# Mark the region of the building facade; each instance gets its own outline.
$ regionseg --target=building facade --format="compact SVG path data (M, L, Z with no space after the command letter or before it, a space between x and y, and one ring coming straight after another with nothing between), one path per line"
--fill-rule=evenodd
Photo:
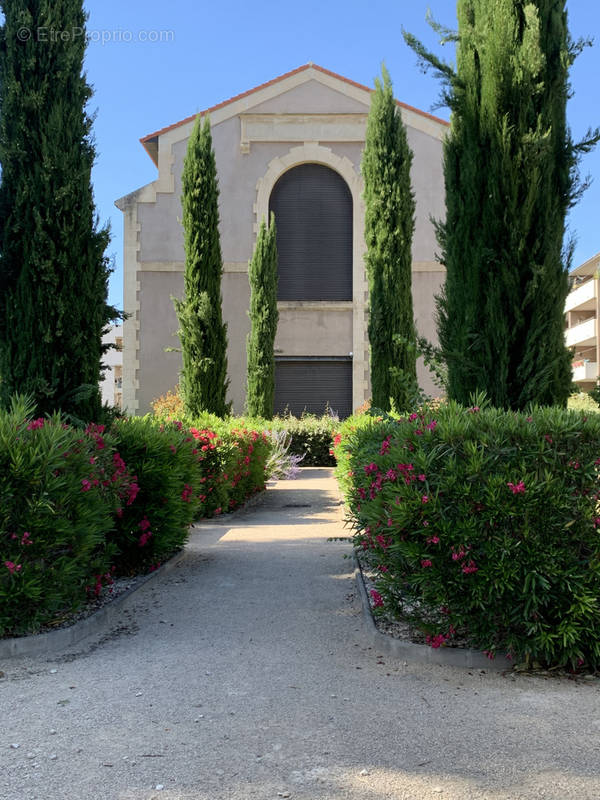
M122 409L123 405L122 385L123 381L123 326L114 324L102 338L103 344L113 346L103 355L102 362L104 368L103 379L100 385L102 399L102 403Z
M220 231L224 273L222 282L223 316L228 325L229 397L236 413L244 412L246 377L246 338L250 328L248 267L260 222L272 209L276 213L280 270L279 291L279 323L275 345L276 367L276 409L323 411L325 404L345 415L369 399L369 349L367 331L367 283L364 265L364 221L363 184L360 167L372 90L318 66L309 64L207 110L210 117L219 184ZM167 349L179 346L172 296L182 298L184 263L180 174L196 115L142 138L141 142L158 168L158 179L115 202L124 215L124 309L130 316L124 325L123 406L129 413L146 414L152 401L177 385L182 356ZM442 285L444 273L436 258L436 236L431 219L444 217L442 142L448 124L432 115L399 103L414 158L411 173L416 202L416 226L413 241L413 302L418 333L435 342L434 297ZM419 381L426 391L437 394L426 369L419 367Z
M600 252L570 273L571 289L567 297L565 306L566 318L566 326L565 337L567 346L573 348L573 381L584 391L590 391L595 387L600 376L598 368L598 355L600 351L600 330L598 322L600 318L600 295L599 290Z

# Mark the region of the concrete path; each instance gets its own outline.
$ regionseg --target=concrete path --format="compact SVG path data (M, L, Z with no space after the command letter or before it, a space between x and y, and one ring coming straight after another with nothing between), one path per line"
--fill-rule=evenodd
M342 513L330 469L304 469L299 481L278 483L259 506L197 527L182 566L141 590L136 608L124 613L122 626L107 638L60 657L5 661L0 667L0 799L7 800L276 800L285 796L297 800L446 800L539 798L593 800L600 797L600 683L509 676L442 666L408 666L367 646L346 543L327 542L328 537L343 534Z

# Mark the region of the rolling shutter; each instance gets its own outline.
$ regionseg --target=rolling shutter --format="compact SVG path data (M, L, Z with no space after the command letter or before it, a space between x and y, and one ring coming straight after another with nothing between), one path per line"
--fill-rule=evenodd
M302 164L284 173L273 189L268 207L275 213L279 264L278 300L352 300L352 244L353 234L351 193L344 179L332 169L318 164Z
M275 414L282 414L287 411L298 417L305 411L321 416L328 407L342 419L352 414L352 360L339 358L338 360L308 359L277 359L275 379Z

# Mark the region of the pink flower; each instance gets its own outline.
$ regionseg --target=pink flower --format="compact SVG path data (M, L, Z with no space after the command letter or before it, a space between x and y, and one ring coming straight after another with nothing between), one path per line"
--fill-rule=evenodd
M169 445L170 450L175 454L177 451L176 447L175 446L171 444L172 445Z
M370 590L370 594L373 601L373 607L380 607L384 605L383 597L375 590Z
M430 644L432 648L436 649L442 646L449 637L447 634L438 634L433 636L429 635L426 636L426 643Z
M475 413L479 412L480 408L479 406L474 406L468 409L469 414L470 413Z
M31 537L31 533L27 531L25 531L21 539L21 546L31 545L34 543L33 542L30 537Z
M526 489L523 481L521 481L516 485L511 482L508 482L507 485L510 489L513 494L525 493Z
M428 502L429 501L429 497L427 495L423 495L421 499L421 502L424 504Z
M419 481L424 482L426 481L426 477L425 474L420 474L418 477Z
M453 547L452 550L452 560L455 561L460 561L466 556L466 552L464 548L461 546L458 551L455 551Z
M470 574L474 573L478 571L478 568L473 560L469 560L468 564L464 565L462 568L462 572L465 574Z
M409 419L411 422L417 420L418 418L418 414L416 413L412 413L411 415L410 413Z
M426 527L430 526L429 525L429 521L425 520L423 522L423 526Z
M151 525L147 517L145 516L139 524L139 528L144 532L150 529Z
M381 445L380 451L380 455L384 455L389 451L390 447L390 443L391 435L384 439Z
M433 420L426 426L428 430L433 431L437 426L437 421L435 420Z
M135 480L134 476L134 481L128 486L127 492L128 496L127 505L131 505L133 503L139 492L139 487Z
M548 435L545 435L544 437L546 441L550 444L554 443L553 442L552 438Z
M373 461L372 463L364 467L364 470L366 474L371 474L377 472L378 470L377 463L376 465Z
M12 576L15 572L17 572L21 571L22 567L22 565L18 564L18 565L13 562L9 561L4 561L4 565L9 571Z
M421 565L423 568L427 568L432 566L432 561L428 559L423 559L425 560L421 560Z
M432 536L425 541L430 544L438 544L440 540L438 536Z
M92 487L92 483L88 480L86 479L82 479L81 484L82 482L82 487L81 491L84 492L90 491Z
M43 418L39 418L35 420L34 420L27 425L27 430L34 430L39 429L44 427L45 420Z

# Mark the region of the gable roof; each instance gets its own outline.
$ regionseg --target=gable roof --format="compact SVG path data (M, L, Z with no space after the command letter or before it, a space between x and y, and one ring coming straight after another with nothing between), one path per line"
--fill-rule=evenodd
M207 113L211 113L233 103L298 74L311 69L338 80L371 94L375 90L310 62L271 80L188 117L145 136L140 141L154 162L158 165L158 137L177 128L194 121L197 117ZM447 121L397 100L397 105L445 126L450 125Z

